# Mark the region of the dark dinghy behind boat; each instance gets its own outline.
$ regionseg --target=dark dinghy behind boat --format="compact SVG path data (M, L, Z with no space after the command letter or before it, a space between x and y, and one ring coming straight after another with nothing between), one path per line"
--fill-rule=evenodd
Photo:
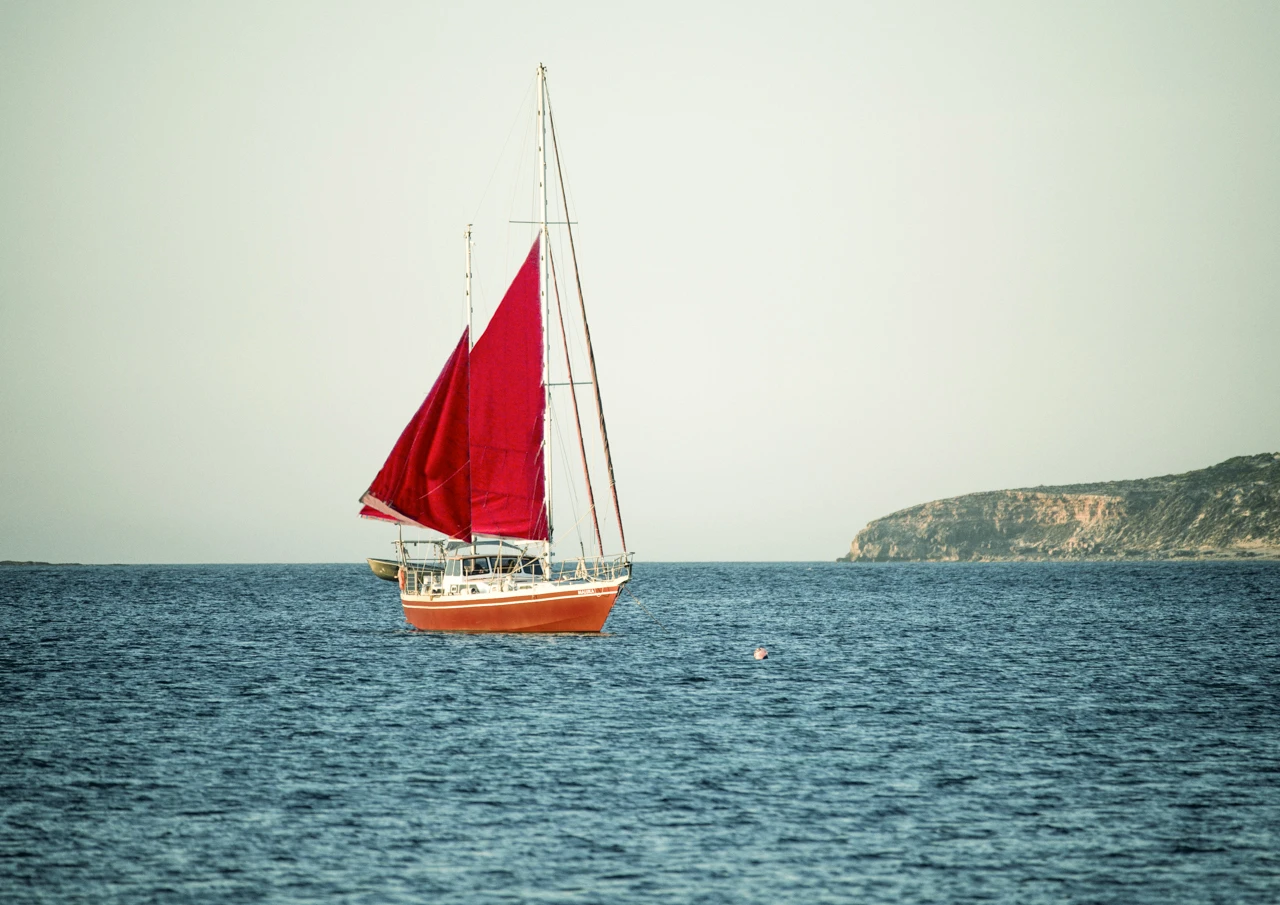
M397 581L400 565L398 561L392 560L373 558L368 558L367 561L374 575L382 579L390 581Z

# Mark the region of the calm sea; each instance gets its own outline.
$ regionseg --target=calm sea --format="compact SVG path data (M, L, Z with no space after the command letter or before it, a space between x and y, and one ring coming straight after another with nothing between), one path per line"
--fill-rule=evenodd
M0 900L8 902L748 902L1259 902L1280 902L1280 564L1021 565L639 564L633 589L667 630L624 597L601 636L455 636L415 633L403 623L395 585L372 578L365 566L0 568Z

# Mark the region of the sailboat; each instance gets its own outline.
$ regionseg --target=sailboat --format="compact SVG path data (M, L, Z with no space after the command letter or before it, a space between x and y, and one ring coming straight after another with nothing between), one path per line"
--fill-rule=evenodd
M547 137L549 128L564 211L568 210L544 67L537 68L536 138L540 220L538 235L483 333L473 341L471 291L471 228L466 229L466 327L435 382L361 500L361 516L398 524L396 577L406 621L422 630L486 632L600 632L622 588L630 579L632 558L626 547L595 364L570 219L553 224L548 220ZM551 444L554 388L568 389L596 546L593 553L566 560L553 557ZM605 556L579 408L578 387L591 385L621 553ZM549 229L552 224L566 226L590 380L575 380ZM551 380L553 295L568 380ZM405 540L403 527L431 529L440 538Z

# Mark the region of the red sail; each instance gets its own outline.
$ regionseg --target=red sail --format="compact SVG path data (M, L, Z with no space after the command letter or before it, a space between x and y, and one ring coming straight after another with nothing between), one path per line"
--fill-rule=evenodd
M404 430L383 467L361 500L364 505L396 522L435 529L451 537L470 540L472 530L468 427L468 334L465 330L461 339L422 405Z
M546 505L543 448L545 397L543 386L543 339L540 297L539 245L537 240L486 329L472 349L470 368L471 529L474 533L521 539L545 540L549 537Z
M391 515L373 508L372 506L364 505L359 513L359 517L396 523L400 523L401 520Z

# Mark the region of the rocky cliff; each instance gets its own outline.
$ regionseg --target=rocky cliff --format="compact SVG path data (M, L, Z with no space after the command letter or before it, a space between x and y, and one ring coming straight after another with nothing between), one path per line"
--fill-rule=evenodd
M976 493L914 506L873 521L858 533L843 561L956 561L1280 558L1280 452L1233 458L1207 469L1148 479Z

